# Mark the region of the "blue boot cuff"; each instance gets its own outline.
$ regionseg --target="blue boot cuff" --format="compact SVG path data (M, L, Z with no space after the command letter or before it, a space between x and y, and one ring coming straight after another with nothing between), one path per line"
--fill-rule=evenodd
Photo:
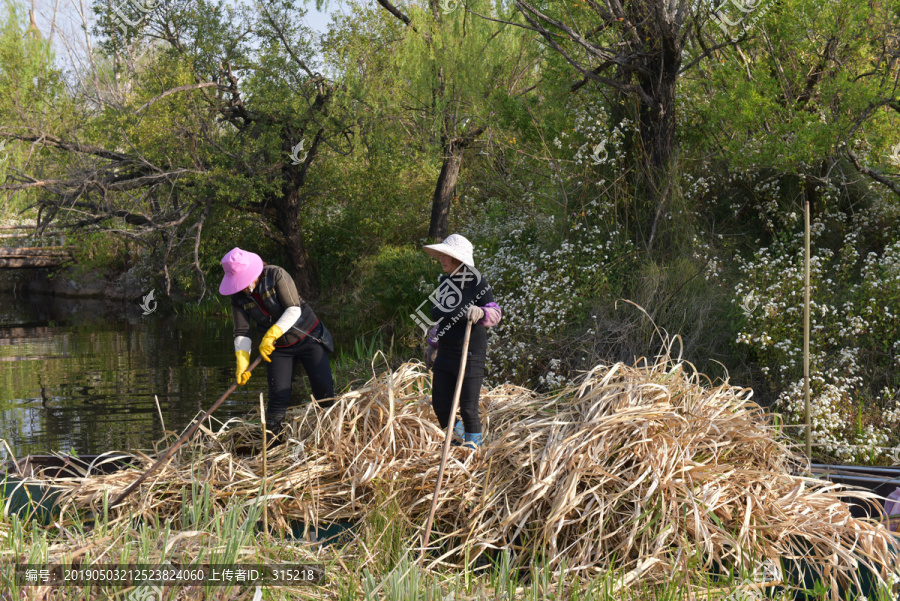
M481 446L482 442L482 433L471 433L465 432L465 444L474 448Z

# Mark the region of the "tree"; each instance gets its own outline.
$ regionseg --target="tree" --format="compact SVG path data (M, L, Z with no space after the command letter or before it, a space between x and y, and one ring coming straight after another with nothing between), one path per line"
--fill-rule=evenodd
M593 82L602 90L612 90L618 98L611 103L634 103L639 133L636 149L647 206L638 212L642 215L639 238L648 250L652 248L671 188L670 170L676 153L678 114L676 100L679 78L717 49L735 43L729 39L716 43L705 43L710 36L704 29L710 18L710 6L704 2L649 0L592 0L570 7L565 3L516 0L516 6L529 25L540 34L547 46L559 54L579 75L570 88L574 92Z
M859 180L866 179L900 197L900 159L895 163L890 159L900 142L900 45L896 39L900 23L900 4L894 0L878 0L862 4L845 0L823 4L808 0L794 0L779 4L756 19L744 40L730 48L716 51L714 60L698 72L696 79L686 83L684 92L697 101L690 112L705 150L727 160L735 170L759 171L767 169L797 177L803 182L803 195L812 201L814 210L823 208L823 192L829 182L840 182L843 200L849 199Z
M70 156L59 160L59 173L54 177L23 176L20 183L7 189L41 188L44 192L39 202L43 224L62 216L71 227L104 227L155 246L154 235L166 244L165 258L190 255L202 285L199 251L204 225L212 215L216 220L252 217L262 233L281 245L292 265L301 295L314 298L319 290L302 231L302 219L321 190L313 181L315 165L325 151L341 152L350 139L341 116L330 113L336 84L315 70L315 49L311 33L300 25L303 11L293 0L285 0L238 8L203 0L188 0L137 11L125 20L110 5L96 4L103 53L93 63L109 70L109 77L84 77L83 82L109 82L82 90L82 109L86 127L58 133L47 132L29 123L18 128L13 138L36 143Z
M387 0L377 0L384 9L403 24L403 29L394 46L396 58L380 84L400 101L395 104L403 120L439 149L441 165L433 193L428 238L441 239L448 235L450 207L454 200L465 153L488 135L496 112L490 103L493 96L513 96L525 93L533 88L540 59L528 43L523 30L512 25L474 17L479 12L496 12L491 2L470 2L465 10L457 10L458 6L431 0L426 8L412 5L402 9Z
M65 100L63 80L58 70L53 66L54 56L48 43L25 17L23 7L11 2L6 2L6 18L0 30L0 89L4 90L0 98L0 174L5 179L10 176L15 177L17 170L30 168L38 170L43 168L43 155L11 142L7 132L15 123L36 122L46 131L58 128L68 109ZM12 197L12 203L4 203L4 209L20 210L33 200L33 194L24 192Z

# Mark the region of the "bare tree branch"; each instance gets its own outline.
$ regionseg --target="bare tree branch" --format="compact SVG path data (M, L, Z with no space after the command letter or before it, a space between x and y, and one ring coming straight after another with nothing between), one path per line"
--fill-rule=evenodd
M473 14L478 17L487 21L495 22L512 26L543 34L544 32L540 29L526 26L520 23L490 17L481 14L466 7L466 12ZM551 32L547 32L551 35L557 36L563 40L564 36Z
M398 19L403 22L406 26L410 26L411 22L410 18L404 14L392 4L387 0L377 0L379 4Z
M859 158L850 147L850 143L862 124L872 116L877 109L887 106L900 114L900 99L894 98L884 98L879 100L872 102L855 121L848 133L844 143L846 149L846 153L856 169L862 174L867 176L892 190L895 194L900 195L900 186L895 182L863 165Z
M102 158L119 161L130 162L131 158L127 155L118 152L110 151L100 147L72 142L67 142L51 134L41 133L40 135L0 134L2 136L8 139L14 139L26 142L33 142L66 151L92 155Z
M900 197L900 187L894 182L880 174L862 165L858 157L853 151L848 148L846 151L847 156L848 156L856 169L861 173L889 188Z
M305 71L310 78L317 79L321 79L321 77L313 73L302 59L298 57L285 37L283 30L279 24L274 20L265 5L265 2L262 5L270 25L273 29L286 50L293 60L297 63L299 67Z
M168 90L162 94L153 98L137 109L135 112L139 113L158 101L168 96L179 92L212 87L225 91L229 91L229 88L213 82L205 82L203 83L193 84L181 86Z

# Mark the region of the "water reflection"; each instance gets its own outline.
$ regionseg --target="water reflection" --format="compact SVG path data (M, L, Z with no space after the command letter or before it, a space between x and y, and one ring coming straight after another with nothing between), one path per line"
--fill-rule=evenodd
M116 450L149 449L164 433L154 398L157 394L166 429L181 431L198 412L208 407L231 384L233 377L233 352L230 319L201 319L143 314L137 305L42 296L16 297L5 295L0 296L0 439L5 439L15 456L62 451L88 454ZM265 389L265 376L255 373L248 385L235 392L215 414L221 419L244 415L258 404L259 393ZM8 456L8 450L2 447L0 455Z

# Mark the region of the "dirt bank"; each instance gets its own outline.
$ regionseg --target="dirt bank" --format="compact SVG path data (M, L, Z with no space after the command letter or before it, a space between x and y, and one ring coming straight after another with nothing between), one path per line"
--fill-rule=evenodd
M17 293L34 293L68 297L105 298L115 300L138 300L150 290L143 290L141 283L130 271L116 274L87 273L75 268L53 270L42 269L12 270L0 272L0 291L13 291Z

